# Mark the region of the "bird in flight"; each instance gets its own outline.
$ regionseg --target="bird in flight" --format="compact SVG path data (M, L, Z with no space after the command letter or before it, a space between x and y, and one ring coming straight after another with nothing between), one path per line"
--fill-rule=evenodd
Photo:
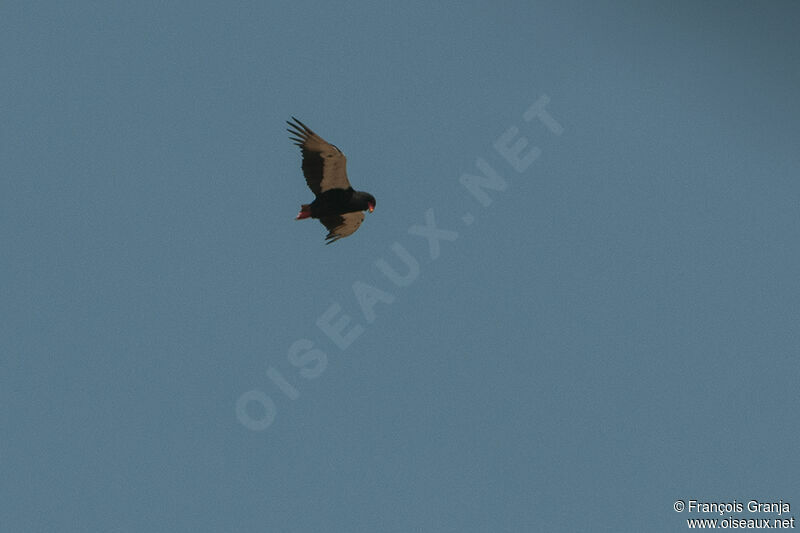
M327 228L326 245L355 233L365 217L363 211L373 212L376 204L375 198L369 193L356 191L351 187L346 172L346 157L337 147L327 142L296 118L292 117L293 122L287 122L291 140L302 149L302 168L308 188L315 194L315 200L309 204L302 204L301 209L295 220L315 217Z

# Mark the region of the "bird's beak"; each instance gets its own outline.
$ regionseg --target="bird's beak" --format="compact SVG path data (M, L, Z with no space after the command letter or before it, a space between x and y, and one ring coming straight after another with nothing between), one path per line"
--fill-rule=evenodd
M369 205L368 203L368 210L371 214L374 210L374 205L370 203Z

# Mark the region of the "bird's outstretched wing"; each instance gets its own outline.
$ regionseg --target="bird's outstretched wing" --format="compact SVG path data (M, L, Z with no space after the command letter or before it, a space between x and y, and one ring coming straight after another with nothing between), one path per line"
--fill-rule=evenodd
M301 147L303 159L302 164L302 169L308 186L315 195L319 195L324 192L331 189L349 189L350 185L346 172L346 157L337 147L327 142L296 118L292 116L293 122L286 121L290 128L286 130L292 133L290 139Z
M330 231L326 237L326 244L329 244L341 238L347 237L355 232L359 228L365 217L363 212L360 211L356 212L352 212L339 215L331 215L322 217L318 220Z

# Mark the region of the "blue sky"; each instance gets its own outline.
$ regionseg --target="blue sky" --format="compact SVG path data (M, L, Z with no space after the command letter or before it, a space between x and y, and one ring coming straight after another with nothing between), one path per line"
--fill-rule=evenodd
M524 2L440 4L281 2L4 3L0 6L1 190L0 512L4 531L261 531L296 532L676 531L689 519L723 516L673 511L674 501L779 501L800 508L797 474L800 283L800 109L796 95L800 80L799 9L790 2ZM302 180L299 151L287 138L284 121L293 114L346 153L352 184L375 195L379 203L356 234L327 247L317 221L293 221L300 204L314 199ZM332 323L345 315L361 335L341 345L317 323L333 305ZM481 202L462 182L491 167L501 182ZM537 151L519 172L494 146L506 134L505 146L525 138L522 156ZM538 100L559 127L523 113ZM246 393L270 403L236 405ZM405 278L393 281L384 273L389 267ZM261 418L261 432L242 421Z

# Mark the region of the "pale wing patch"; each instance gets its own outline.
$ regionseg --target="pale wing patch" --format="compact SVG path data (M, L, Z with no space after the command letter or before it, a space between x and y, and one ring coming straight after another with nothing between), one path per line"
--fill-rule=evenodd
M302 168L308 186L314 194L318 195L330 189L348 189L350 185L346 171L346 157L337 147L327 142L296 118L292 117L294 122L286 122L291 127L286 130L291 133L290 139L301 148L303 157Z
M320 218L320 222L330 231L326 237L326 244L329 244L341 238L347 237L355 232L359 228L365 217L364 213L359 211L337 215L328 216Z

